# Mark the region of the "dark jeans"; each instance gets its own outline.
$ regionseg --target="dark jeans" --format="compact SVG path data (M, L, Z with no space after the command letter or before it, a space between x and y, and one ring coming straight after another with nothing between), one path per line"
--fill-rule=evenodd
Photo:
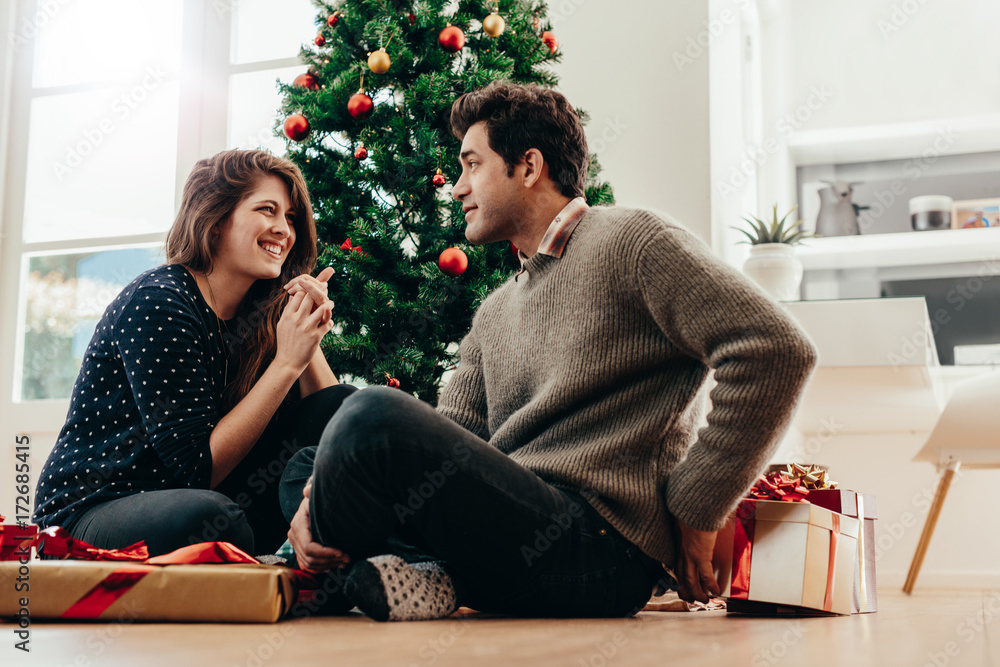
M64 527L74 536L101 548L120 548L145 539L151 556L165 553L186 545L206 541L228 541L252 555L274 553L285 541L289 525L282 513L278 498L281 475L290 459L304 447L313 447L318 443L323 430L346 396L357 389L351 386L337 385L317 392L283 407L268 426L251 451L215 489L175 489L144 492L105 502L84 511Z
M311 525L315 541L344 550L355 561L378 554L397 553L402 543L429 560L439 560L454 581L460 604L482 611L529 616L626 616L635 613L649 600L654 582L664 575L661 566L620 535L580 494L553 486L422 402L396 389L369 388L349 396L325 429L316 451L304 450L292 458L282 483L289 486L288 498L300 497L308 470L315 465L310 504ZM290 503L284 510L295 512Z

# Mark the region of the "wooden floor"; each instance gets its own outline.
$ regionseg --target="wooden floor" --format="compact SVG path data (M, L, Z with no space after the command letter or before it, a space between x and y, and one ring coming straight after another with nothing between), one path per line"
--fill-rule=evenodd
M13 626L0 625L0 665L143 667L152 665L274 667L282 665L392 665L426 667L485 665L603 667L610 665L731 665L808 667L831 665L1000 666L1000 591L917 591L911 598L895 591L882 591L878 614L831 618L751 618L728 616L723 612L643 613L629 620L519 620L471 615L432 622L380 624L359 615L335 618L298 619L273 625L91 624L35 623L32 628L30 656L12 649Z

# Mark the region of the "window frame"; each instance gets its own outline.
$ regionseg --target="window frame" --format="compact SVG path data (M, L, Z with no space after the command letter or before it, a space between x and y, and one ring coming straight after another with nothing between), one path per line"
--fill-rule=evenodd
M31 100L41 96L109 88L107 81L36 89L31 85L36 45L35 32L28 31L0 45L0 323L0 447L0 514L14 517L13 475L16 437L27 434L31 441L31 474L33 486L66 418L69 398L19 401L25 320L27 263L32 254L69 254L104 249L123 249L163 242L167 232L95 237L30 243L22 241ZM180 71L168 78L180 84L174 193L174 212L179 205L185 180L197 160L227 148L230 107L230 80L233 75L302 65L297 53L292 57L235 64L231 62L233 25L239 0L183 0ZM0 35L13 36L42 9L43 0L17 0L0 6Z

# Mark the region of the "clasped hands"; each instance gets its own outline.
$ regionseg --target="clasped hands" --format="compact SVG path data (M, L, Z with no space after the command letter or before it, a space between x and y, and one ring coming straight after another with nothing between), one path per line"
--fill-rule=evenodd
M302 274L292 279L283 287L291 298L302 291L313 301L312 313L318 308L323 307L328 301L328 281L334 272L333 267L326 267L315 277L308 274ZM321 324L326 324L332 320L332 303L322 317Z
M322 572L335 567L341 567L350 562L350 557L337 549L325 546L313 540L311 529L309 511L309 499L311 491L311 483L307 483L303 491L303 498L297 511L291 522L287 536L296 554L299 568L311 572ZM325 308L320 324L329 326L332 319L332 304L328 306L328 281L335 271L332 267L327 267L315 277L305 274L296 277L283 286L291 298L302 292L313 301L312 313L318 308Z

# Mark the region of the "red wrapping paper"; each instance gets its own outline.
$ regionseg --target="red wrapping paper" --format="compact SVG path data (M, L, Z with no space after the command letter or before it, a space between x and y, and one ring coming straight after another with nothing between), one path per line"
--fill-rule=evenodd
M733 549L733 564L730 596L739 599L747 599L749 593L750 573L756 504L754 500L745 500L738 507L736 513Z
M10 561L19 560L25 554L30 554L30 545L25 547L25 543L34 538L37 532L37 527L32 525L3 524L5 518L0 514L0 561Z

